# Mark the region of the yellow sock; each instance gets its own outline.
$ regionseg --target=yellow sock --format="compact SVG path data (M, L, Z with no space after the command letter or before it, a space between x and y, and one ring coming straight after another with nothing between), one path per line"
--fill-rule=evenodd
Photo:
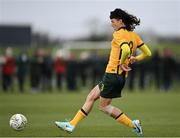
M131 119L127 117L124 113L121 113L116 119L118 122L123 124L131 128L134 128L134 126Z
M79 122L88 115L87 114L82 108L81 110L79 110L72 120L70 122L71 125L76 126L78 122Z

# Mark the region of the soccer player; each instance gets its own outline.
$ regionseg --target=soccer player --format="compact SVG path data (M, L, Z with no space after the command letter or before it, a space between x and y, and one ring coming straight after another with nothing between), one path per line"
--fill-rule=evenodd
M88 95L84 104L74 117L70 122L62 122L56 121L55 124L60 128L66 131L71 133L82 119L88 116L93 106L94 102L98 99L100 100L99 105L99 110L109 115L113 118L118 122L127 126L135 131L138 136L142 136L143 134L142 128L139 120L132 120L124 113L118 108L112 105L111 104L113 98L121 97L121 92L124 86L126 77L127 77L128 73L131 69L127 64L132 64L137 61L140 61L151 55L151 52L146 44L144 44L140 37L134 32L135 26L139 25L140 21L137 17L132 15L121 9L116 9L110 12L110 16L111 24L114 30L113 37L111 44L111 50L109 59L104 76L102 80L99 84L94 87ZM141 51L140 54L134 57L133 54L138 47Z

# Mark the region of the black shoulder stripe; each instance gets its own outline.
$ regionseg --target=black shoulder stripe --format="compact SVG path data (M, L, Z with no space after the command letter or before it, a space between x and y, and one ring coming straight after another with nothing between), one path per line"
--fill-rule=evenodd
M143 43L139 45L136 47L139 48L145 44Z
M129 43L127 42L123 42L120 46L120 47L124 44L128 44L129 46Z

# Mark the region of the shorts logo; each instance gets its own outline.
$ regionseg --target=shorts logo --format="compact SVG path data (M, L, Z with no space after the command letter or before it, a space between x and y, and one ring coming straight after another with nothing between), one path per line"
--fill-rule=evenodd
M103 82L100 89L100 91L103 91L104 87L104 86Z

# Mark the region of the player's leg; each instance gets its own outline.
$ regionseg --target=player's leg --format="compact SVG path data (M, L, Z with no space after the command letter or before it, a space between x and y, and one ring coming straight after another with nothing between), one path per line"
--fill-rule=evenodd
M98 99L99 99L100 94L100 90L98 85L96 85L91 91L86 98L86 100L82 108L87 114L90 112L93 106L95 101Z
M133 120L133 121L128 117L118 108L111 105L112 99L108 98L104 98L100 96L100 98L99 109L103 112L109 115L115 119L120 123L125 125L131 128L133 128L138 136L142 136L143 134L142 129L140 123L140 121L138 120Z
M134 128L134 126L132 120L127 117L119 108L115 107L110 104L112 100L113 99L105 98L104 98L100 96L100 98L99 109L105 113L108 114L115 119L120 123L121 123L129 127Z
M91 110L93 106L95 101L99 98L100 92L99 87L98 85L94 87L91 91L86 98L86 100L84 104L81 109L82 110L79 110L72 120L70 122L71 125L76 126L78 122L79 122L88 115L88 114Z
M93 106L95 101L99 98L100 94L99 86L98 85L94 87L88 95L84 104L82 108L80 108L82 109L78 111L74 117L70 122L60 122L56 121L55 124L60 128L68 132L72 132L77 124L84 118L86 117L91 110Z

